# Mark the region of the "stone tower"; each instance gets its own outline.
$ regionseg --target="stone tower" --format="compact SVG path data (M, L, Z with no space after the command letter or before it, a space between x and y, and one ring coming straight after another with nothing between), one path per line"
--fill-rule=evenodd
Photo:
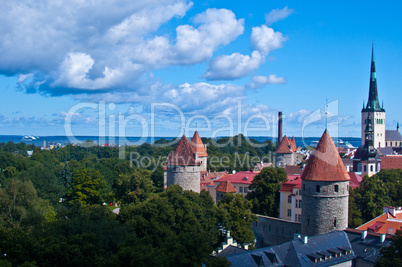
M374 47L372 47L371 69L370 74L369 95L366 107L363 102L362 116L361 131L362 145L364 145L365 135L365 131L368 121L369 113L372 121L373 133L373 142L374 148L385 147L385 109L379 105L377 88L376 73L374 55Z
M302 175L302 206L301 229L301 234L310 236L327 233L336 230L343 230L347 228L348 222L349 176L329 133L326 129L321 138Z
M187 140L186 136L183 136L172 153L169 154L166 164L166 183L167 187L174 184L181 186L185 190L191 190L198 193L200 192L200 183L201 167L201 163L198 158L198 154L194 146Z
M206 148L203 143L198 133L198 131L195 131L191 141L191 145L195 148L195 150L198 155L198 160L200 161L201 165L201 171L206 171L207 169L207 160L208 156L206 150Z
M278 146L278 147L275 152L275 165L276 167L288 165L295 165L297 164L296 157L296 145L294 137L288 139L286 135L282 138L282 139Z

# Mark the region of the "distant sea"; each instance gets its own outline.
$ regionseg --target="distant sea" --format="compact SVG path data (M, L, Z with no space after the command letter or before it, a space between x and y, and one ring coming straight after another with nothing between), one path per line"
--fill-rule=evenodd
M144 143L150 143L163 138L167 140L171 140L175 137L154 137L152 140L150 137L146 138L136 137L128 137L119 139L119 137L114 138L104 137L106 138L101 138L97 136L75 136L76 140L73 139L66 136L35 136L39 139L31 141L22 140L23 136L15 135L0 135L0 143L10 141L15 143L19 143L23 142L27 144L33 144L37 146L43 147L45 141L47 146L50 143L60 143L61 145L65 145L71 143L81 143L89 140L101 145L107 144L128 145L140 145ZM320 137L295 137L296 145L303 147L310 145L314 141L318 141ZM348 142L355 147L359 147L361 144L361 138L349 137L339 137L344 142ZM268 140L277 141L277 138L265 137L256 137L250 136L249 138L255 139L257 141L262 142ZM219 137L215 139L222 138Z

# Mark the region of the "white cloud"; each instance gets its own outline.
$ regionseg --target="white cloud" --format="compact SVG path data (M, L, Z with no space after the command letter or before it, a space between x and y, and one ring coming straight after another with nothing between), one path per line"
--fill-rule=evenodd
M231 80L246 76L252 71L259 68L260 65L263 60L263 58L258 51L254 51L251 55L251 57L247 55L243 55L238 53L234 53L228 56L226 55L219 56L216 58L210 61L207 69L203 77L209 80Z
M179 24L174 33L162 32L160 36L156 34L160 27L174 18L181 19L194 4L188 0L161 0L139 1L118 0L86 1L57 1L45 0L33 6L29 0L22 0L17 2L6 1L0 11L0 58L0 74L19 75L19 84L28 91L44 91L48 94L65 94L76 93L80 91L93 94L102 91L125 91L136 88L142 89L142 78L145 73L172 65L196 64L208 60L219 46L226 45L244 32L244 19L237 19L232 11L225 9L209 9L196 15L191 20L193 24Z
M252 82L250 82L245 86L249 89L257 89L261 87L262 85L273 84L282 84L286 83L286 80L282 77L276 77L278 76L274 74L270 74L267 78L267 76L255 76L252 78Z
M288 39L279 32L275 32L272 28L263 25L260 27L253 27L250 38L251 46L255 49L251 54L251 56L234 53L230 55L220 55L210 61L207 69L202 78L209 80L232 80L244 77L248 75L253 71L259 68L261 64L265 62L265 58L271 51L282 47L283 43Z
M252 46L263 55L266 56L271 51L282 47L283 46L283 42L285 42L288 38L283 36L281 32L276 32L271 28L268 27L264 25L260 26L262 27L253 27L252 29L252 33L250 39Z
M294 14L294 9L290 9L286 6L282 9L273 9L272 11L265 15L266 24L268 25L272 25L273 23L286 18L292 14L293 12Z

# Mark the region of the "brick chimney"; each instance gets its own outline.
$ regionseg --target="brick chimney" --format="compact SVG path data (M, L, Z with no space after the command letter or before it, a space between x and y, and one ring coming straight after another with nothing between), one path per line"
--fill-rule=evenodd
M282 138L282 113L280 110L278 113L278 145L281 142Z

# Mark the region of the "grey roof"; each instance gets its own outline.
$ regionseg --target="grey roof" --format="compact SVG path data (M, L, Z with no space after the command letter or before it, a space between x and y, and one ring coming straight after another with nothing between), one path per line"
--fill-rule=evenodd
M357 259L360 259L374 264L377 260L380 255L380 248L391 245L391 240L387 239L382 243L380 241L380 234L373 234L369 233L364 240L362 240L360 231L356 231L346 230L346 231L354 252Z
M390 155L394 154L394 149L391 147L380 147L376 149L378 150L376 151L378 151L380 155Z
M385 141L402 141L402 137L400 133L398 132L400 131L394 130L386 130L385 133Z
M330 266L353 260L355 256L347 235L344 231L333 231L333 232L321 235L308 237L308 240L306 244L300 239L296 239L276 246L258 249L244 253L236 254L227 256L227 258L232 264L232 266L258 266L262 263L266 266ZM331 259L324 260L326 255L333 255L334 251L338 251L342 252L342 255L338 257L331 257ZM322 261L314 262L314 259L322 259ZM351 251L346 255L345 251Z
M219 253L214 256L217 256L226 257L226 256L239 253L246 252L247 252L247 250L242 248L237 247L230 245Z

